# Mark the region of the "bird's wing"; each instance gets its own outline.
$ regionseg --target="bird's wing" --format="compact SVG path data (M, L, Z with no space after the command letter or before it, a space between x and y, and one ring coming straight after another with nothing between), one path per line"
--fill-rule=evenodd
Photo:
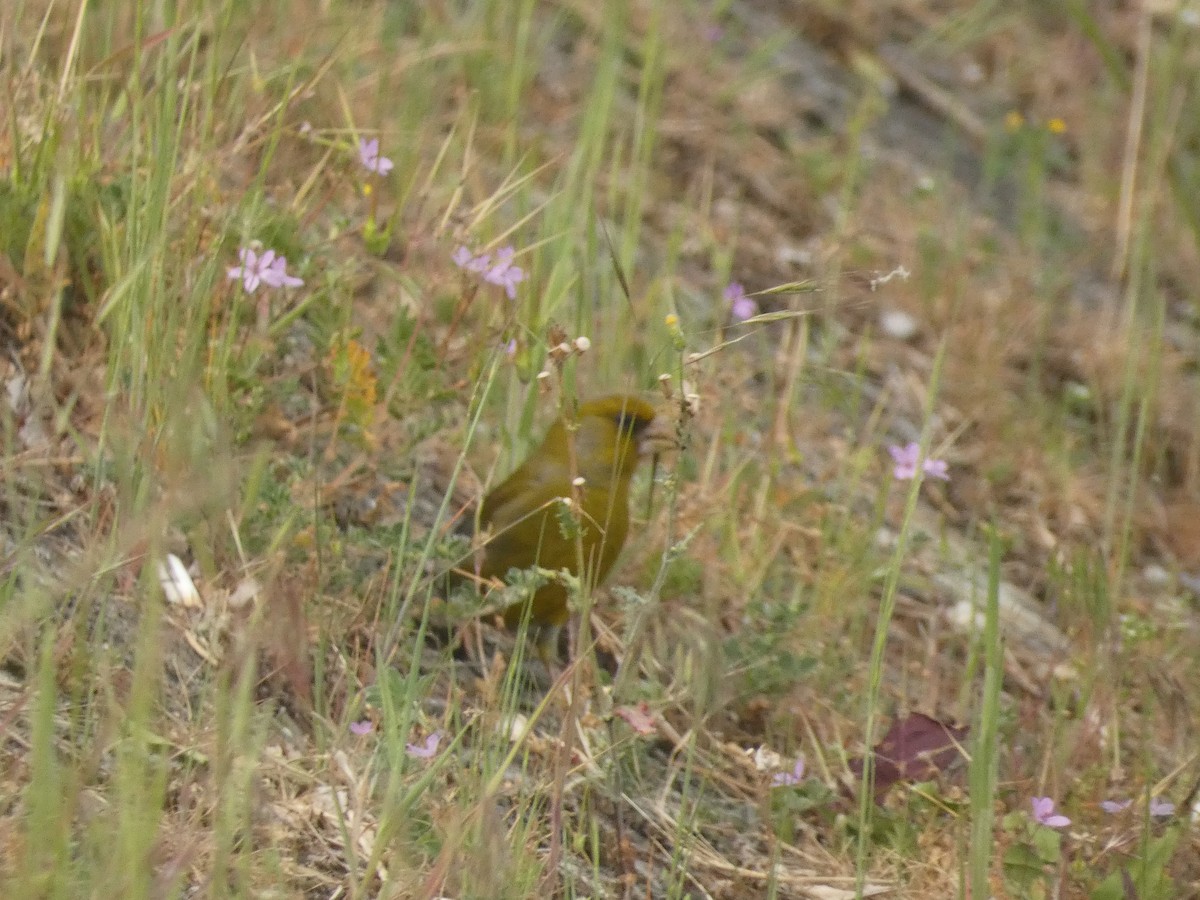
M499 485L490 491L484 499L481 511L481 521L492 526L494 530L502 529L525 517L554 498L565 494L569 484L569 474L565 466L542 457L536 456L528 460Z

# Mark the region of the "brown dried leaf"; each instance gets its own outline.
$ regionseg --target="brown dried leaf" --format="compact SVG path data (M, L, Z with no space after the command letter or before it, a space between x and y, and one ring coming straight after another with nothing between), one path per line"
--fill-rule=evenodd
M969 730L966 726L956 727L920 713L913 713L896 721L875 748L874 799L878 804L894 784L902 780L915 782L929 780L950 766L960 755L961 745ZM850 770L859 778L863 776L864 762L861 758L849 762Z

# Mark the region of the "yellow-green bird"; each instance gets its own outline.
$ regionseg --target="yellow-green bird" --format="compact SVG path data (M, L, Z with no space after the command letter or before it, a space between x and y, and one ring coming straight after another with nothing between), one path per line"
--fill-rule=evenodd
M489 534L480 571L481 577L503 579L509 570L536 566L550 570L566 569L591 590L600 584L611 570L625 542L629 526L628 499L629 483L641 455L667 444L663 420L649 403L633 395L610 395L579 404L571 427L564 417L552 424L540 446L510 475L484 498L479 519ZM568 589L557 579L538 588L529 599L514 604L504 611L505 623L515 629L526 617L538 631L538 643L544 652L550 649L559 628L569 619ZM565 511L579 523L583 568L581 578L577 540L562 529L563 500L579 496L579 508Z

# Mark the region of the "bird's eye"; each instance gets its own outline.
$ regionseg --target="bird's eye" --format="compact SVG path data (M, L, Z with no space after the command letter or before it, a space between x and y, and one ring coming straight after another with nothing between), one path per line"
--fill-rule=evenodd
M623 411L612 418L622 432L638 433L650 425L652 420L638 415L634 412L630 411Z

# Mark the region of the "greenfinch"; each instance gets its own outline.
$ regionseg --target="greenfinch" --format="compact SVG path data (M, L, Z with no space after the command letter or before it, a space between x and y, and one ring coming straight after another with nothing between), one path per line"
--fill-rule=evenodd
M628 536L628 485L642 454L665 443L661 416L657 421L654 407L634 395L611 395L580 403L570 423L562 417L551 426L540 446L510 475L484 497L479 522L489 531L479 575L486 579L503 578L510 569L538 568L568 571L590 590L599 585L611 570ZM505 624L514 629L526 618L537 631L542 651L569 618L568 589L559 579L538 587L532 596L505 609Z

